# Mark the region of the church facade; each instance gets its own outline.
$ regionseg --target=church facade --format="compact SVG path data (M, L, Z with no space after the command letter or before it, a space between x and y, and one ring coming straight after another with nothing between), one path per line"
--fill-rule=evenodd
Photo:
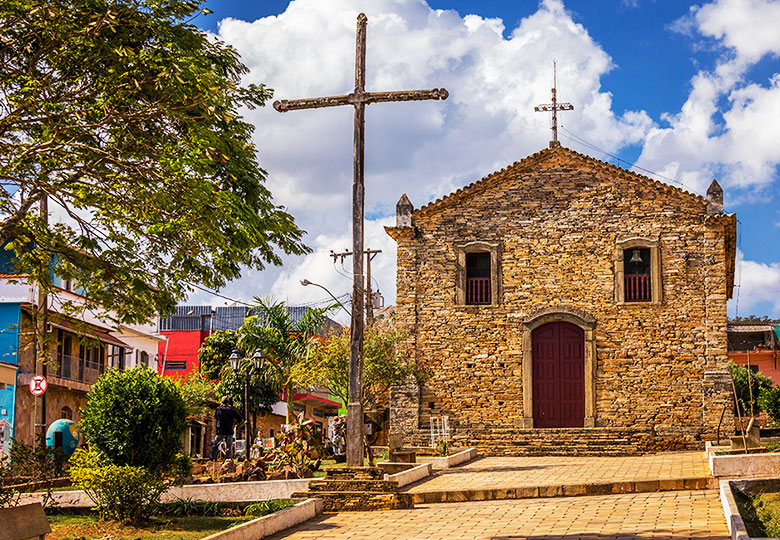
M475 446L491 454L610 454L699 447L720 429L723 437L733 428L732 396L727 364L726 303L733 288L737 216L723 214L723 192L715 180L703 198L551 143L549 147L415 211L405 194L397 206L397 225L386 230L397 242L397 321L409 340L410 355L427 371L427 378L395 389L391 397L391 431L404 433L407 444L428 444L431 419L448 418L450 440L459 446Z

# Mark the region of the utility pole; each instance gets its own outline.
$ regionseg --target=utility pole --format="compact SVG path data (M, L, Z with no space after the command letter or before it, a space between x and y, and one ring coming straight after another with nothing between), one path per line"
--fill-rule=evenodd
M46 378L47 372L48 346L47 331L47 323L48 295L45 289L38 283L36 301L37 305L36 318L36 335L37 339L34 347L36 358L40 363L41 374ZM44 392L40 397L41 412L40 416L41 438L41 443L45 448L46 428L47 423L46 400L46 393ZM48 225L48 198L45 194L40 203L39 210L41 219Z
M365 288L366 302L366 326L372 326L374 318L373 311L372 291L371 284L371 262L376 255L382 252L381 250L373 250L369 248L363 251L366 256L366 283ZM342 264L347 257L353 255L352 251L346 250L340 253L336 253L331 250L330 255L334 260L334 264L340 257Z

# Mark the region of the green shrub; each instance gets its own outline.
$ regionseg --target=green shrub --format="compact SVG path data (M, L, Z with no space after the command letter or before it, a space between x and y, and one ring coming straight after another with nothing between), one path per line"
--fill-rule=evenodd
M759 372L753 373L748 373L749 369L745 366L738 365L729 360L729 370L733 379L739 403L740 412L743 416L747 416L751 415L751 389L752 391L752 411L754 415L759 414L762 409L758 401L761 392L766 389L772 388L773 384L772 380Z
M780 423L780 387L774 387L772 388L766 388L762 390L758 398L758 403L762 410L766 412L767 415L774 425Z
M162 494L172 486L181 483L181 480L189 477L192 469L191 462L188 456L177 455L168 471L168 475L163 475L157 470L152 470L142 466L120 465L105 462L94 449L79 449L71 458L70 476L74 486L84 490L93 501L101 517L128 522L136 522L146 519L159 509Z
M247 506L244 510L244 514L247 516L255 516L257 517L264 516L289 507L293 505L293 501L286 499L272 499L270 500L258 501Z
M153 471L164 472L173 465L181 445L181 438L186 426L187 407L180 391L173 381L161 377L155 372L146 368L137 368L125 371L109 370L100 377L88 395L86 408L83 412L80 427L85 438L96 451L103 462L120 466L139 466Z

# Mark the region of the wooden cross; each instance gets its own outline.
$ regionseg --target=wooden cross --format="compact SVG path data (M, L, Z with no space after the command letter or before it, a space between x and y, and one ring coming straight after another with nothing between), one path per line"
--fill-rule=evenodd
M542 104L533 108L537 112L545 112L552 111L552 125L553 139L550 143L550 147L559 146L557 128L557 111L565 111L574 109L573 105L569 103L557 103L557 78L556 63L554 59L554 82L552 90L552 104Z
M354 106L353 169L353 208L352 217L353 239L353 253L363 253L364 189L364 162L365 106L371 103L447 99L448 91L442 88L423 90L380 92L365 92L366 52L366 37L367 17L362 12L357 19L355 86L353 93L337 96L275 101L273 107L280 112L295 110L350 105ZM347 407L347 466L363 466L363 415L360 403L362 391L363 311L363 257L353 257L353 282L351 324L349 380L349 403Z

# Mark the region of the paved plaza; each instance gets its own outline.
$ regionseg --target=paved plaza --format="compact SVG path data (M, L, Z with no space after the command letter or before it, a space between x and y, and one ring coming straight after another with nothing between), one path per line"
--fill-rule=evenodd
M322 515L268 539L307 540L320 539L327 540L505 540L535 539L584 540L618 540L655 538L674 539L725 539L729 537L717 491L707 490L554 498L529 499L422 505L410 510L375 512L346 512Z
M456 491L460 490L604 483L616 482L705 478L710 476L707 460L702 451L689 452L673 452L640 456L616 457L491 457L479 458L463 465L451 469L435 470L434 477L409 487L408 492L441 491Z

